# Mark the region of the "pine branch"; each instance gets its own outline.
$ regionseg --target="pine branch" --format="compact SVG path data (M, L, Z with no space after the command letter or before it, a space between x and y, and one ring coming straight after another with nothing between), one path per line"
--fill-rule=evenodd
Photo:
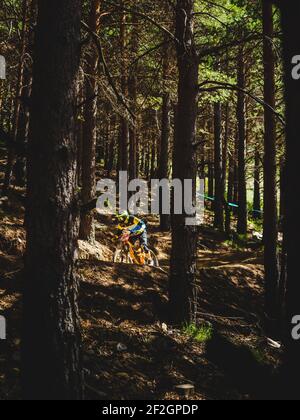
M82 24L85 29L90 33L97 48L100 60L102 64L107 78L109 83L111 86L118 100L126 109L132 118L135 119L135 116L126 103L123 97L119 92L115 84L112 76L110 72L104 56L100 38L96 33L92 31L88 25L83 21L82 20Z
M214 81L205 81L198 86L200 91L207 91L205 92L220 90L224 89L227 90L237 91L241 92L250 97L258 103L266 107L271 111L272 111L284 127L286 123L282 115L279 113L272 107L263 100L259 98L255 95L247 90L235 85L229 83ZM211 87L205 88L206 87L202 87L208 85L216 85Z

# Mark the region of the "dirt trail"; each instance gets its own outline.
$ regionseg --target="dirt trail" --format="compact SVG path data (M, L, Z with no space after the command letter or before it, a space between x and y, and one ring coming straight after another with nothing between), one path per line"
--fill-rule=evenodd
M97 225L97 241L96 252L91 252L89 247L83 245L78 269L81 280L80 303L83 331L85 377L88 399L110 398L121 399L139 399L180 398L174 392L174 385L191 381L196 387L195 399L249 399L263 397L274 391L270 384L274 383L271 366L277 366L280 360L280 351L270 348L264 335L259 321L262 307L262 279L263 271L260 252L234 249L210 229L203 228L200 233L198 267L200 321L205 325L211 325L214 331L213 339L206 342L199 342L184 334L182 328L169 327L167 312L167 289L168 275L152 268L110 263L113 247L109 234L111 228L100 220ZM0 238L0 307L8 319L9 338L0 348L0 399L18 398L20 394L19 380L20 366L20 311L22 254L25 242L22 220L17 214L1 219ZM157 231L155 223L150 222L150 244L156 248L163 268L168 271L171 240L168 234L163 235ZM99 260L100 253L106 261Z

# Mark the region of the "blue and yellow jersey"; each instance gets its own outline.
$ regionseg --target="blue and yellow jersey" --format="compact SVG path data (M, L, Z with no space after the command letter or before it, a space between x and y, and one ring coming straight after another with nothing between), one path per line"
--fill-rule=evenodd
M118 230L122 231L125 230L129 230L131 234L136 235L140 235L146 231L146 225L144 221L134 216L128 216L126 220L122 221L118 226Z

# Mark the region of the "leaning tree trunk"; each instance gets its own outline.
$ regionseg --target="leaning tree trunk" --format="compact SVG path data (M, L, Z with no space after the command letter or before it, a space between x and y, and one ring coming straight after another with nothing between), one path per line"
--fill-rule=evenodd
M86 70L87 74L86 85L86 97L87 101L84 112L83 135L82 160L82 199L83 203L88 203L95 197L96 189L96 154L97 132L97 103L98 83L97 79L98 55L97 50L93 44L88 52ZM81 215L80 234L80 239L93 242L95 239L94 221L92 212ZM89 26L93 33L97 33L99 28L101 0L92 0L89 21Z
M296 245L299 243L300 221L300 200L298 199L300 195L299 172L300 141L299 137L300 129L300 93L299 76L292 74L292 61L295 55L299 54L299 27L300 3L293 0L286 0L281 2L282 16L284 69L285 77L286 125L286 145L287 149L286 168L286 227L287 271L286 282L286 286L285 307L286 311L285 328L285 337L286 381L285 385L289 399L295 399L299 400L300 396L299 387L295 386L299 380L300 372L299 356L300 352L300 340L294 340L291 333L293 317L300 315L300 302L299 298L300 294L299 269L299 247Z
M238 134L238 206L238 217L237 230L240 235L247 235L247 197L246 174L245 151L246 153L246 132L245 109L245 96L243 92L239 91L238 93L237 108ZM243 49L241 46L238 53L238 87L245 88L245 76L244 53Z
M22 373L24 398L37 400L70 399L82 399L82 383L80 323L77 299L78 295L78 283L75 271L75 256L77 245L79 220L77 205L77 190L76 186L77 168L76 112L77 80L80 57L81 0L40 0L36 36L30 132L30 142L28 156L28 190L26 214L27 242L25 265L23 316Z
M179 78L178 91L178 103L175 144L174 149L173 176L183 181L189 179L195 180L196 174L196 162L195 149L193 145L195 138L195 129L197 112L198 90L198 63L194 40L193 23L194 0L178 0L176 10L176 25L177 51ZM170 298L171 316L174 322L179 323L195 321L197 313L196 261L197 253L197 230L195 226L186 226L186 215L184 211L182 215L173 215L172 238L171 271L169 288Z
M278 232L277 217L277 196L276 173L276 123L274 114L266 105L264 111L265 115L264 122L265 127L264 142L265 151L264 160L264 254L265 276L265 305L266 313L270 319L274 319L278 317L278 287L279 275L277 253ZM264 40L263 44L264 72L264 102L275 109L275 59L273 49L273 37L274 37L272 4L269 1L263 0L263 28Z

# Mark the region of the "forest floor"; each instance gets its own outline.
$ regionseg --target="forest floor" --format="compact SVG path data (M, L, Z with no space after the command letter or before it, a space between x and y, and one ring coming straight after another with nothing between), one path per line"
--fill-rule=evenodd
M174 390L174 386L187 383L195 384L195 398L201 400L227 400L272 399L278 397L276 373L281 361L281 350L273 346L263 330L263 271L261 246L246 245L238 246L207 226L201 227L199 235L198 273L199 289L199 326L175 327L169 325L166 311L169 261L171 242L170 235L159 233L154 218L150 224L151 245L156 247L163 270L120 264L110 263L114 246L109 234L111 227L102 221L97 222L97 244L91 246L85 243L80 243L79 273L81 280L80 304L83 332L85 378L87 399L182 399ZM0 399L20 399L20 349L22 270L25 235L23 227L23 210L12 194L8 203L0 205L0 313L6 317L8 325L8 340L0 342Z

